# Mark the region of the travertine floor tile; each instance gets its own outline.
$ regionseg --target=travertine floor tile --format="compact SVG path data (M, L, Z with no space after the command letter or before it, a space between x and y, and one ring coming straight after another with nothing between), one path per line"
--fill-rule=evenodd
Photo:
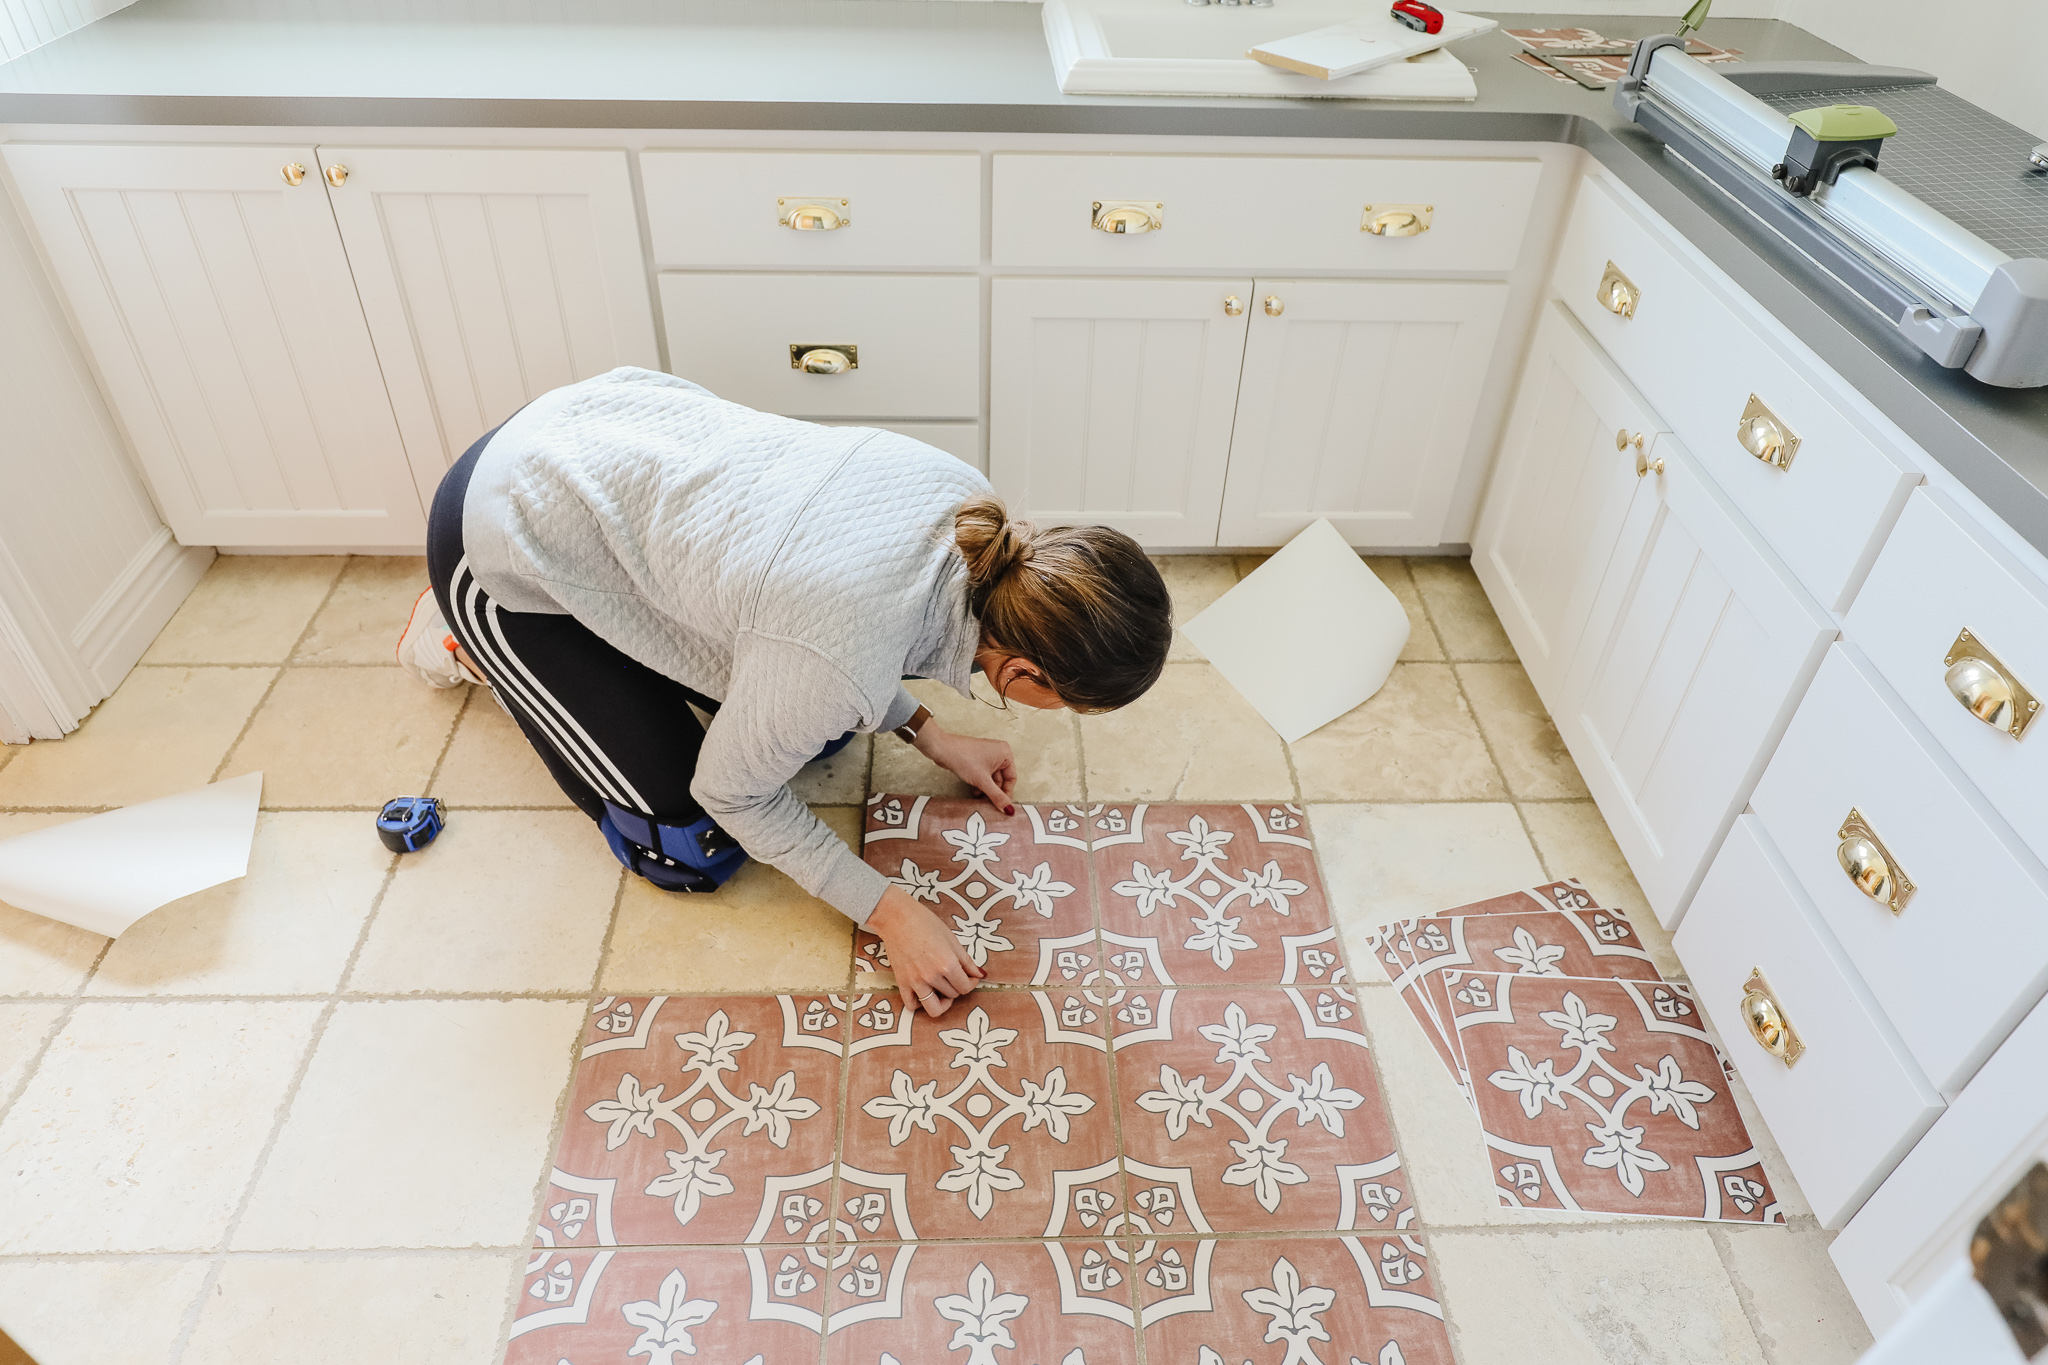
M334 990L394 857L376 838L368 814L352 812L264 812L258 818L247 876L175 901L145 916L113 943L89 985L87 995L322 994Z
M1519 808L1550 876L1578 878L1599 904L1627 911L1642 943L1666 976L1683 976L1683 970L1666 931L1657 919L1597 807L1591 801L1531 804Z
M462 703L461 689L433 690L394 666L386 668L287 669L231 755L227 770L232 774L260 767L265 773L265 807L379 807L392 796L423 793Z
M109 941L102 936L0 902L0 996L70 995L78 986ZM75 815L57 813L0 813L0 840L79 818Z
M1362 965L1369 960L1357 936L1381 923L1433 913L1543 882L1542 868L1511 806L1491 802L1409 805L1314 805L1307 808L1335 920L1351 945L1351 962Z
M1588 790L1547 711L1519 663L1468 663L1458 665L1455 671L1513 797L1540 800L1585 797Z
M1402 604L1410 623L1410 637L1399 657L1400 661L1441 661L1444 654L1406 561L1400 558L1367 556L1365 562Z
M93 1365L166 1365L173 1360L191 1308L201 1292L211 1261L198 1258L108 1258L102 1259L0 1260L0 1316L9 1335L36 1360L46 1365L89 1362Z
M12 1003L0 1004L0 1106L4 1106L26 1074L30 1063L64 1009L63 1004L52 1002L30 1004Z
M913 681L906 684L945 729L957 733L1004 740L1012 746L1020 779L1012 797L1018 801L1077 801L1082 793L1080 755L1074 717L1067 711L1040 711L1013 702L1007 711L995 708L996 697L979 675L974 680L975 699L966 699L936 681ZM891 734L875 737L869 790L963 798L977 793Z
M216 557L208 571L144 654L143 664L282 664L346 563L340 556L256 556L224 555Z
M0 1253L210 1250L219 1242L251 1175L321 1008L314 1002L83 1004L76 1009L0 1126L0 1150L10 1154L0 1170Z
M595 825L579 811L478 811L452 814L443 833L425 849L403 856L347 983L350 991L375 993L529 991L578 991L590 989L623 872Z
M329 1021L236 1234L235 1247L245 1250L508 1246L525 1238L538 1181L544 1176L556 1106L571 1068L571 1047L585 1013L579 1000L343 1002Z
M297 1365L351 1365L370 1360L382 1365L496 1365L499 1333L507 1292L525 1254L449 1252L398 1256L299 1256L227 1259L203 1307L180 1365L240 1365L290 1361Z
M69 735L62 740L33 742L0 772L0 806L113 807L154 799L208 783L275 675L269 668L138 668ZM256 765L247 765L223 775L238 775Z
M1764 1357L1705 1228L1693 1225L1636 1225L1622 1227L1560 1228L1514 1234L1439 1233L1432 1237L1433 1267L1462 1360L1474 1365L1763 1365Z
M859 805L867 796L867 777L871 753L877 739L873 735L857 734L840 752L807 764L787 784L798 799L813 805Z
M1739 1293L1744 1296L1766 1356L1775 1365L1852 1365L1873 1340L1827 1251L1834 1234L1815 1227L1746 1229L1730 1227L1714 1230Z
M334 590L311 623L311 628L291 656L294 663L392 663L395 659L395 648L419 593L429 585L423 556L351 556Z
M1332 801L1439 801L1491 799L1507 793L1449 665L1438 663L1398 664L1381 690L1368 701L1290 746L1305 799Z
M848 979L853 921L802 890L776 869L751 860L715 894L678 894L661 891L637 877L626 877L600 988L617 993L751 992L843 989ZM817 814L852 847L858 848L860 816L858 807L819 808Z
M1514 660L1516 656L1467 558L1418 557L1407 562L1448 657L1455 660Z
M1259 714L1208 663L1169 665L1154 688L1133 705L1104 715L1083 717L1080 724L1087 757L1089 796L1097 801L1291 800L1294 786L1279 737Z
M1174 661L1199 660L1204 656L1182 633L1178 629L1240 581L1235 566L1228 557L1196 555L1158 555L1152 561L1159 567L1172 601L1175 632L1169 658Z
M468 689L471 693L429 793L440 797L453 809L501 806L574 808L513 719L482 689Z

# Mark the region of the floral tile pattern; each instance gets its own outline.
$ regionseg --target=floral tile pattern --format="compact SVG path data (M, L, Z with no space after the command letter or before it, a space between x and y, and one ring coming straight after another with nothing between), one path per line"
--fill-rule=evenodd
M1107 1057L1106 1019L1094 1009L1063 1013L1054 993L983 990L936 1021L921 1013L908 1015L898 1032L859 1040L848 1066L844 1159L870 1179L900 1181L907 1209L903 1234L924 1239L1002 1235L1058 1235L1068 1186L1092 1169L1113 1176L1116 1151Z
M1126 829L1098 829L1092 836L1107 960L1130 982L1155 986L1178 984L1275 984L1282 980L1289 956L1287 941L1316 937L1332 926L1302 811L1294 805L1249 805L1109 807L1095 817L1098 823L1126 824Z
M1135 1359L1130 1269L1121 1245L1106 1243L1046 1242L980 1243L964 1247L901 1248L904 1258L915 1256L895 1304L854 1321L845 1319L834 1297L833 1330L826 1352L827 1365L921 1365L925 1362L977 1365L1117 1365Z
M1133 1259L1140 1267L1138 1293L1149 1360L1196 1365L1246 1361L1282 1365L1451 1365L1453 1357L1441 1310L1431 1287L1424 1244L1411 1234L1378 1237L1329 1237L1265 1240L1165 1239L1133 1246Z
M805 1240L813 1220L786 1217L781 1196L792 1180L829 1187L846 1008L839 997L606 997L592 1009L538 1237L544 1245L723 1243Z
M678 1365L680 1358L765 1365L817 1365L831 1258L825 1247L778 1249L664 1248L535 1251L528 1263L505 1358L506 1365L556 1365L562 1361L648 1361L650 1365Z
M1359 1208L1356 1185L1364 1180L1407 1197L1355 1000L1347 986L1313 989L1170 992L1161 996L1156 1020L1118 1052L1119 1099L1132 1204L1147 1212L1145 1198L1174 1198L1183 1228L1206 1232L1343 1229L1375 1221ZM1174 1226L1162 1218L1156 1231Z
M867 862L948 922L972 960L986 969L990 982L1043 984L1078 981L1096 966L1095 920L1089 886L1085 814L1076 808L1019 806L1016 816L1004 816L986 801L876 795L867 802L862 851ZM882 940L862 930L856 937L855 954L862 971L890 970Z
M1783 1221L1768 1180L1731 1093L1719 1054L1701 1026L1689 988L1681 984L1518 975L1466 976L1463 989L1448 997L1474 1100L1498 1176L1496 1188L1504 1205L1741 1222Z

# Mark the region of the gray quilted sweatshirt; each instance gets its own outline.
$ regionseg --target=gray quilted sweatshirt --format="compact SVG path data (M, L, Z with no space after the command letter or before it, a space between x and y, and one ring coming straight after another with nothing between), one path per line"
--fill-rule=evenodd
M787 788L787 781L827 743L846 731L891 730L910 719L917 702L899 683L904 674L933 678L966 693L979 631L967 604L965 565L951 547L953 515L962 502L989 489L981 475L958 459L907 437L865 428L830 428L756 412L671 375L628 367L542 395L503 427L479 457L462 511L467 556L480 585L508 611L569 613L628 656L724 704L709 726L690 791L746 851L861 923L873 912L886 884Z

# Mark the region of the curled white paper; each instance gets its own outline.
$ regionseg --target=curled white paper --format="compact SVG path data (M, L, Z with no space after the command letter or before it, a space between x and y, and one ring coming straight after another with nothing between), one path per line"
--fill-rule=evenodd
M176 899L246 875L262 786L260 770L145 803L86 817L0 841L0 901L101 935L118 936L144 915Z

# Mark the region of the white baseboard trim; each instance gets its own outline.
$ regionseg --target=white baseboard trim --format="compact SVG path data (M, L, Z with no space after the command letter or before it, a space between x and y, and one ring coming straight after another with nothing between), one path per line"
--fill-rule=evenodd
M180 546L168 528L161 528L133 557L69 635L83 663L101 687L101 697L111 693L127 675L211 564L216 552L212 548Z

